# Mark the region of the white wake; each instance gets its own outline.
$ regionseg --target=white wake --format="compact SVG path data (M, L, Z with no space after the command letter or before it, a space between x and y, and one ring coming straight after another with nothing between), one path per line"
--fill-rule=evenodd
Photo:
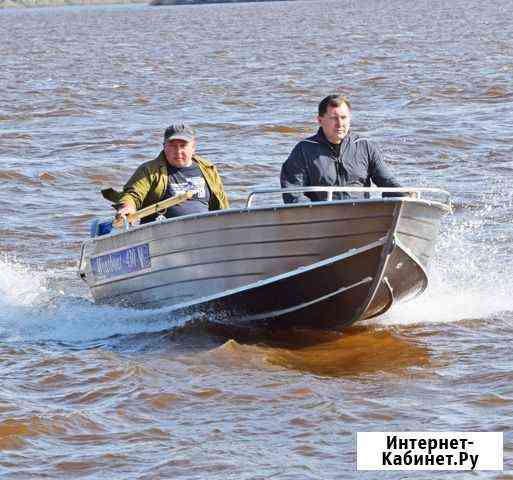
M77 342L108 338L117 335L127 335L156 332L179 327L191 319L185 317L177 318L172 316L170 309L150 310L143 311L132 309L96 305L87 299L70 295L66 292L49 287L55 272L38 270L30 268L15 260L5 258L0 260L0 334L0 341L46 341Z

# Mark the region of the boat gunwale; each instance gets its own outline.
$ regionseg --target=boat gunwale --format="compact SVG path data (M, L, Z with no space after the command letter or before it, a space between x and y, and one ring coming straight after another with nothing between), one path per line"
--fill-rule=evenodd
M153 226L160 225L172 224L176 222L185 222L202 218L215 217L234 214L235 213L246 213L270 211L284 210L298 208L314 208L333 205L342 205L373 204L403 203L404 202L438 208L446 213L451 213L451 207L441 202L407 197L386 197L386 198L352 199L286 204L246 208L232 208L185 215L178 217L169 218L140 225L136 225L125 231L121 230L115 231L108 234L87 239L83 243L84 246L97 242L101 242L115 238L121 235L132 234ZM252 228L252 226L237 227L240 228ZM351 217L347 219L339 219L343 221L351 220ZM301 223L316 223L314 222L298 222ZM220 229L212 229L213 232Z

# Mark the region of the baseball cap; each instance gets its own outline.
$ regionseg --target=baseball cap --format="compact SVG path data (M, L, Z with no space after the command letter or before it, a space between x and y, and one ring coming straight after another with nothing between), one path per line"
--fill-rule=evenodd
M183 140L189 142L195 140L195 133L193 129L183 124L170 125L170 126L166 128L164 135L164 143L168 142L172 140Z

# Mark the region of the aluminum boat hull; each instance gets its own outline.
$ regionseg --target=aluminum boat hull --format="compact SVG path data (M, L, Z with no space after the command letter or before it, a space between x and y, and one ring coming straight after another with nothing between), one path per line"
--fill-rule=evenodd
M311 203L260 208L235 209L181 217L143 225L126 231L90 239L83 244L79 272L89 286L95 302L143 308L170 307L179 314L204 312L211 321L236 324L281 327L342 328L361 320L385 313L395 302L423 293L428 283L426 269L432 255L442 216L449 211L446 204L406 198L385 198Z

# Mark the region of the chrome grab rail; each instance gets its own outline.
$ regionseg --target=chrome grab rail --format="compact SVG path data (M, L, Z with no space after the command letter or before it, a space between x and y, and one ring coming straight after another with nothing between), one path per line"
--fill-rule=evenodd
M327 192L327 201L333 201L333 193L339 192L348 193L405 193L409 194L409 198L420 199L422 193L430 193L444 196L444 203L452 212L451 194L444 190L436 188L420 187L347 187L311 186L306 187L280 188L257 189L251 190L246 201L246 208L251 208L253 196L274 193L296 193L323 192Z

